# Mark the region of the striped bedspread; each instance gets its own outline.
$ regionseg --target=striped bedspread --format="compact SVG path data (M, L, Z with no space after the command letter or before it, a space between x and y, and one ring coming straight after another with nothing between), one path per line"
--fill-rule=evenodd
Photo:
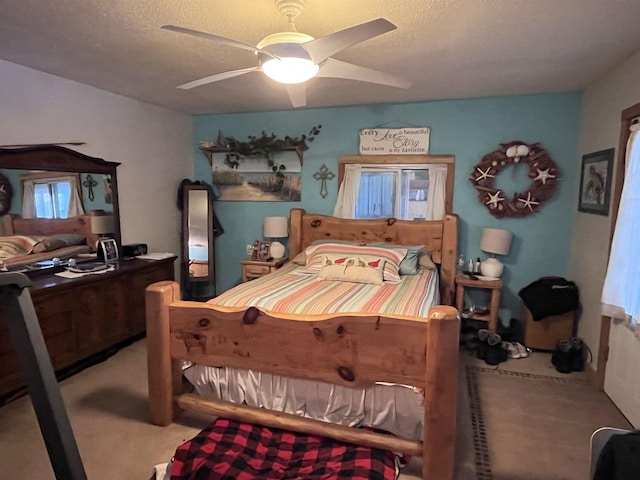
M235 287L208 302L225 306L253 306L280 313L315 314L361 312L426 317L430 308L439 303L439 284L436 270L421 269L418 274L401 276L401 283L377 285L318 279L318 275L300 273L301 267L292 263L288 263L278 271Z

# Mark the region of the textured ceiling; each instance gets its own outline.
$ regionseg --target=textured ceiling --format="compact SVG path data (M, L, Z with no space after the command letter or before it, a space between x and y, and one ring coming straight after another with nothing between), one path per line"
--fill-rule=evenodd
M383 16L397 25L398 29L339 52L334 58L402 76L414 84L406 90L349 80L317 78L307 82L307 107L315 107L580 90L640 48L640 0L307 0L305 9L296 21L298 31L317 37ZM251 52L160 29L163 24L175 24L205 31L254 45L267 35L286 29L286 20L277 11L272 0L61 0L46 2L39 0L0 0L0 58L46 72L164 107L193 114L291 109L285 88L256 72L189 90L178 90L176 86L208 75L256 65L256 56Z

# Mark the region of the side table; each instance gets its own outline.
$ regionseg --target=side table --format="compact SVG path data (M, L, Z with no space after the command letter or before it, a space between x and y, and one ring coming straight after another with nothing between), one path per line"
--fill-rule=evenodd
M242 268L242 281L243 283L253 279L259 278L267 274L274 272L287 262L288 258L285 257L280 259L263 260L254 260L248 259L240 261Z
M456 290L456 307L462 316L464 309L464 294L466 288L486 289L491 291L491 297L489 309L489 313L484 315L474 315L473 318L479 320L488 321L488 331L495 333L497 329L499 303L500 301L500 293L503 283L500 279L491 280L481 279L471 279L468 275L460 274L455 276Z

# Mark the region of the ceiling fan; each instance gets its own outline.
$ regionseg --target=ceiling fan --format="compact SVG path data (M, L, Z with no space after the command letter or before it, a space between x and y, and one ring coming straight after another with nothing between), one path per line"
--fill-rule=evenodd
M293 108L306 106L306 91L304 82L314 77L328 77L354 80L402 88L410 87L411 83L394 75L334 59L332 55L354 45L396 29L395 25L382 17L315 39L311 36L297 31L294 22L304 8L305 0L275 0L276 9L288 20L288 31L271 34L264 38L255 46L214 34L174 25L162 25L163 29L194 36L254 52L259 60L257 66L215 74L180 85L176 88L189 89L249 73L260 71L277 82L285 84Z

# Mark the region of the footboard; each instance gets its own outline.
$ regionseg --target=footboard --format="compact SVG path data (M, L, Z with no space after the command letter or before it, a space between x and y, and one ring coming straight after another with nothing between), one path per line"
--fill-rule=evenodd
M458 313L453 307L441 306L432 309L428 318L400 317L352 314L302 316L270 313L256 308L225 307L179 300L179 285L174 282L159 282L148 287L146 300L149 391L151 421L158 425L168 425L182 408L290 430L322 435L358 444L389 449L423 457L423 479L448 479L453 475L459 323ZM370 385L377 381L400 383L422 388L425 392L424 440L419 442L252 407L181 393L181 359L215 367L228 366L299 378L316 380L352 387Z

